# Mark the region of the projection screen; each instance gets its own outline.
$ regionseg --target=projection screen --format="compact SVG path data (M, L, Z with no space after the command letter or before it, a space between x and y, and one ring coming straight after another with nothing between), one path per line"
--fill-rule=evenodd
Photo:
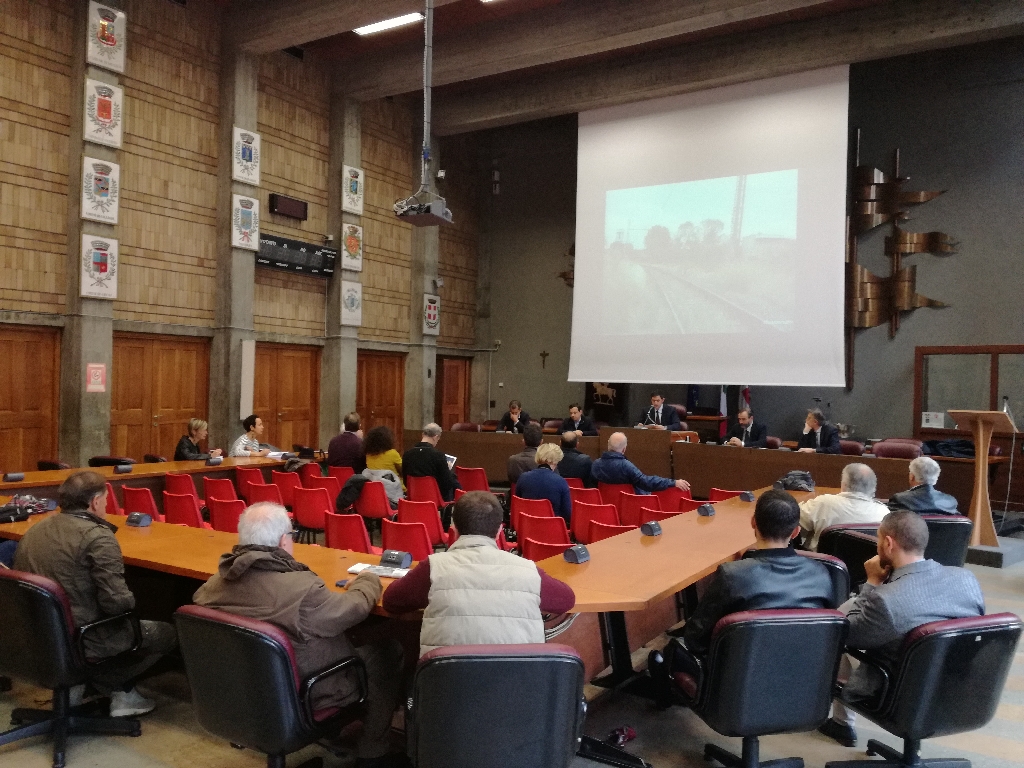
M583 113L579 117L575 280L569 377L570 381L844 386L844 283L848 108L848 67L844 66Z

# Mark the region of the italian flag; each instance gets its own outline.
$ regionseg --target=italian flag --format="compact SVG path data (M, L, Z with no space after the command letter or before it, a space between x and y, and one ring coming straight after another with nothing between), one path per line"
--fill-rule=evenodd
M720 416L727 417L727 406L726 387L724 384L721 388L720 399ZM720 433L719 435L720 439L724 438L727 433L727 421L723 419L720 423Z

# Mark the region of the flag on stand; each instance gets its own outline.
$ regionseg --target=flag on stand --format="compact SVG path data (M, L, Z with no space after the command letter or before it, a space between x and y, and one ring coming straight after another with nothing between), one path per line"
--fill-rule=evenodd
M739 391L738 405L737 412L750 409L750 390L749 385L742 385Z
M720 416L727 417L728 413L727 404L726 386L724 384L721 388L720 401ZM723 419L720 423L719 437L724 438L727 433L727 419Z

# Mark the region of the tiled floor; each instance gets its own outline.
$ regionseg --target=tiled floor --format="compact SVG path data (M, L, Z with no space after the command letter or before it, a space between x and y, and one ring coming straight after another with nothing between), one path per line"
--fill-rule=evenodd
M143 734L140 738L74 737L67 756L69 768L244 768L265 765L264 759L252 752L235 750L223 741L208 736L195 721L183 675L171 673L152 680L147 690L161 702L157 711L143 719ZM706 765L702 757L703 744L710 741L737 751L740 740L718 736L689 711L678 708L658 713L648 702L623 694L610 694L593 703L587 722L586 732L601 738L620 725L632 725L639 737L627 747L658 768L695 768ZM923 757L967 757L978 768L1024 768L1024 646L1019 650L995 719L981 731L924 742ZM900 742L864 720L858 728L860 749L846 749L813 732L762 738L761 760L800 755L809 768L821 767L830 760L863 758L863 746L868 738L878 738L897 747ZM971 567L982 584L989 613L1011 611L1024 616L1024 563L1003 571ZM38 739L0 748L0 768L47 768L50 764L50 744ZM36 699L47 699L47 692L17 684L12 694L0 694L0 723L5 723L13 706L33 706ZM327 768L347 768L351 760L332 756L313 746L289 758L288 765L296 765L312 755L323 754ZM573 768L586 768L596 764L577 758Z

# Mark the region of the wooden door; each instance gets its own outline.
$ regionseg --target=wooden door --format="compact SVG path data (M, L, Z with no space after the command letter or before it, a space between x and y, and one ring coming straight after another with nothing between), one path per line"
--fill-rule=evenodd
M437 362L437 379L435 391L435 417L444 430L448 430L456 423L469 421L470 403L471 359L462 357L438 357Z
M270 344L257 344L255 362L254 411L264 422L264 433L261 440L284 450L292 450L293 445L319 446L319 412L320 349L316 347Z
M113 362L111 374L111 455L131 457L141 462L146 453L160 455L172 461L176 443L187 431L187 424L190 418L207 419L209 368L209 341L201 338L124 333L115 333L113 341ZM220 436L221 443L229 436Z
M359 351L357 359L357 386L356 409L361 416L364 432L381 424L388 426L394 434L397 442L401 444L404 426L404 389L405 355Z
M57 460L57 450L60 334L58 329L2 325L0 329L0 441L0 472L36 471L36 462L42 459Z

